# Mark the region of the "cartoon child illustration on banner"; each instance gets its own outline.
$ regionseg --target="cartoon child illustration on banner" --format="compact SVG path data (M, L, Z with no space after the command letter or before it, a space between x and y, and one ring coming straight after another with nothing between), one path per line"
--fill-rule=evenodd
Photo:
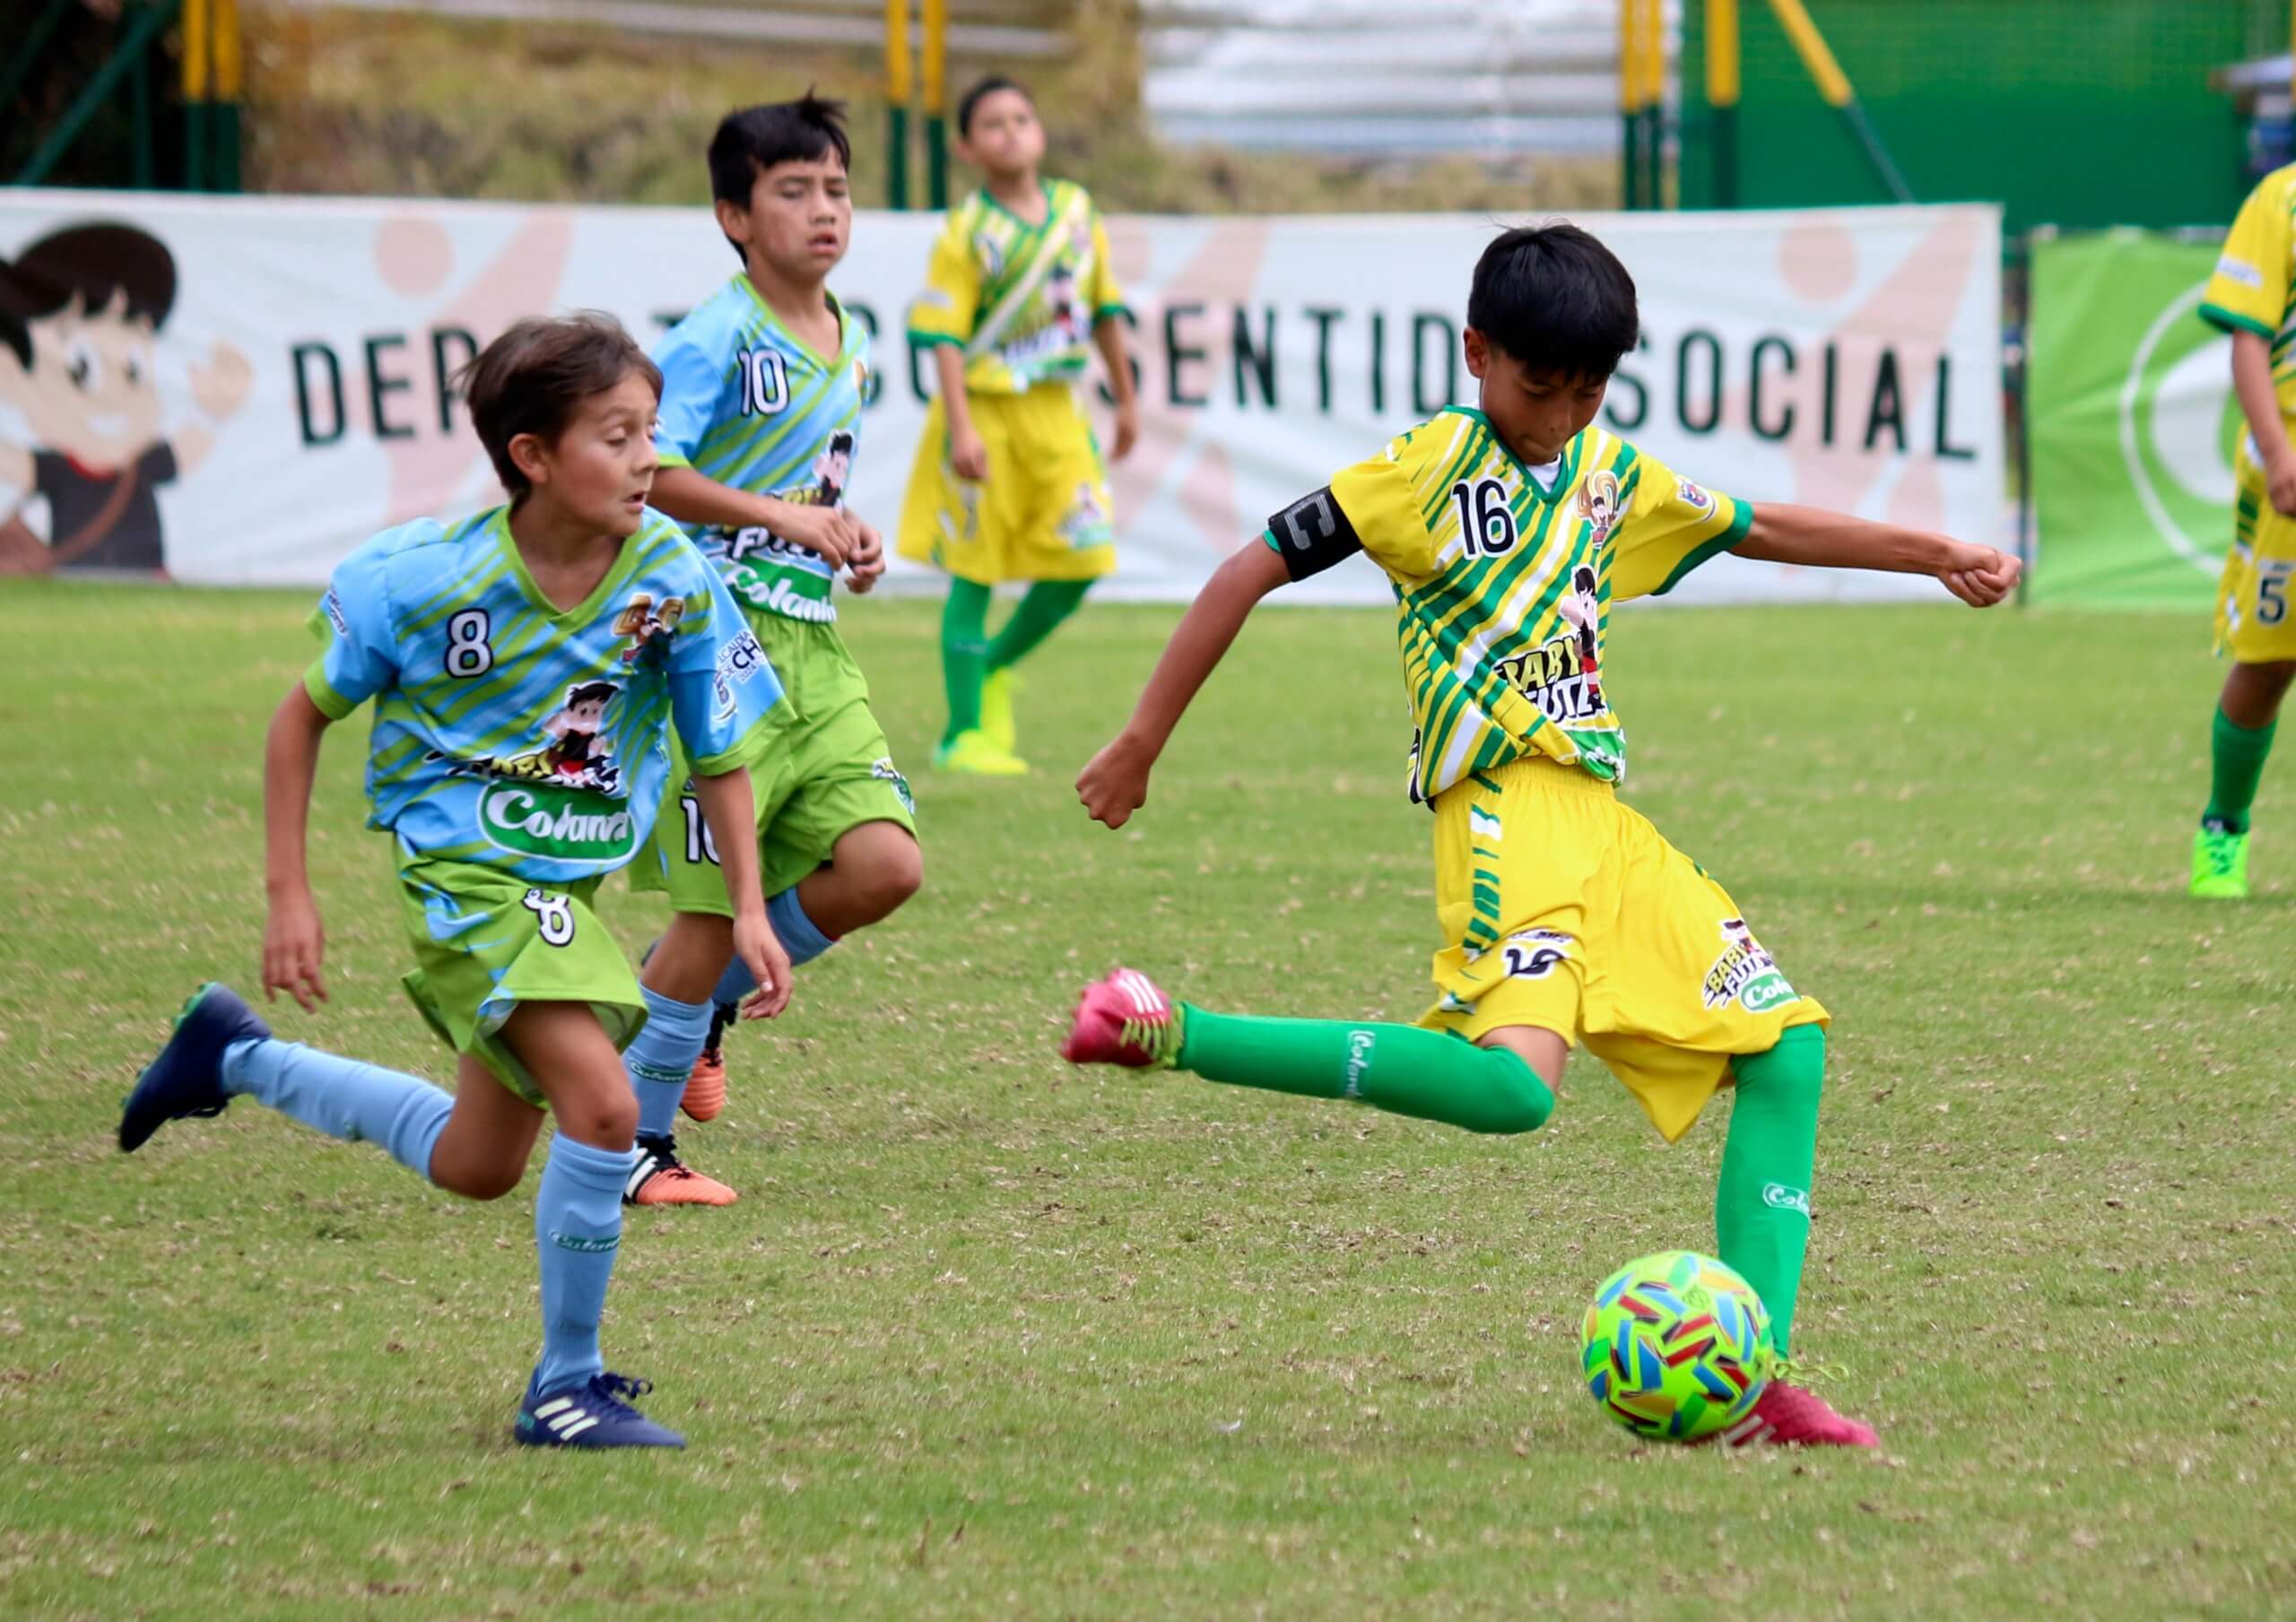
M0 574L57 569L163 571L167 559L157 490L196 468L214 447L214 428L239 412L248 393L252 372L244 356L225 343L215 343L205 364L187 369L193 402L205 420L166 432L153 346L173 308L178 281L173 256L160 239L132 225L107 222L71 226L39 239L0 266L0 404L18 421L0 427ZM47 508L45 538L26 519L36 499Z

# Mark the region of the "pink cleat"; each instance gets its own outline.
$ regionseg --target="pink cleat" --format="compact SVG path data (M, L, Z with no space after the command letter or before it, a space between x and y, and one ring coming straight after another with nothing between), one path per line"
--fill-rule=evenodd
M1068 1036L1061 1048L1062 1056L1074 1063L1111 1063L1137 1068L1170 1067L1178 1056L1181 1019L1174 1004L1158 986L1137 970L1120 968L1084 989Z
M1878 1448L1878 1436L1871 1427L1837 1414L1826 1401L1811 1392L1772 1378L1744 1420L1709 1439L1728 1449L1764 1444Z

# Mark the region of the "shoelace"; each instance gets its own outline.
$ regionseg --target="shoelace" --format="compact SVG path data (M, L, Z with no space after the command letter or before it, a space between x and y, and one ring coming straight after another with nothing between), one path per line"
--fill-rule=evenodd
M1844 1366L1822 1364L1779 1356L1774 1358L1768 1372L1771 1381L1813 1392L1820 1384L1844 1378L1848 1371Z
M616 1417L624 1414L635 1415L635 1409L630 1406L630 1402L647 1394L653 1389L650 1380L622 1375L610 1371L593 1376L589 1388L595 1396L615 1410Z
M1160 1062L1170 1057L1166 1050L1174 1028L1169 1019L1135 1018L1124 1019L1119 1027L1119 1037L1125 1044L1140 1048Z

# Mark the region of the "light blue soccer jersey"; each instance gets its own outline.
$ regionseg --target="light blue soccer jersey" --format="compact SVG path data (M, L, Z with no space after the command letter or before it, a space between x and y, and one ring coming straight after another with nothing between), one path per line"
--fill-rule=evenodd
M821 356L787 328L742 273L738 274L662 336L653 356L664 377L656 445L664 465L689 465L721 485L801 505L841 506L851 482L869 367L869 334L864 323L839 308L843 343L835 358ZM735 530L696 525L692 537L722 569L735 595L752 611L817 623L834 620L833 569L818 554L784 542L762 527Z
M449 524L421 519L378 534L341 563L312 622L327 645L305 676L306 690L321 712L338 721L370 698L376 702L367 777L371 828L395 832L404 857L471 862L538 882L565 883L624 866L643 846L664 799L672 724L696 770L710 776L751 766L770 742L761 721L781 694L776 673L717 572L670 519L650 511L596 588L577 608L561 612L536 589L510 535L506 507Z

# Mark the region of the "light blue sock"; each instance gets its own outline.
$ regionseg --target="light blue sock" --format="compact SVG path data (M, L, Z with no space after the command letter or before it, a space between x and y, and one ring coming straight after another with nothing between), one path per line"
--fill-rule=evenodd
M622 1230L622 1190L637 1160L636 1149L609 1150L582 1144L561 1133L552 1139L535 1207L535 1231L540 1268L544 1344L535 1377L535 1390L545 1392L603 1372L597 1333Z
M836 943L836 940L822 933L803 909L795 886L770 898L766 907L777 937L795 967L821 957ZM758 984L738 956L730 964L712 994L719 1004L736 1002L756 989Z
M428 1081L304 1045L275 1039L238 1041L227 1048L221 1066L225 1091L248 1097L341 1141L380 1142L396 1161L428 1179L432 1151L453 1108L453 1096Z
M686 1003L641 986L648 1014L648 1021L622 1055L639 1109L639 1133L642 1136L660 1136L671 1133L691 1071L705 1043L712 1010L708 1003Z

